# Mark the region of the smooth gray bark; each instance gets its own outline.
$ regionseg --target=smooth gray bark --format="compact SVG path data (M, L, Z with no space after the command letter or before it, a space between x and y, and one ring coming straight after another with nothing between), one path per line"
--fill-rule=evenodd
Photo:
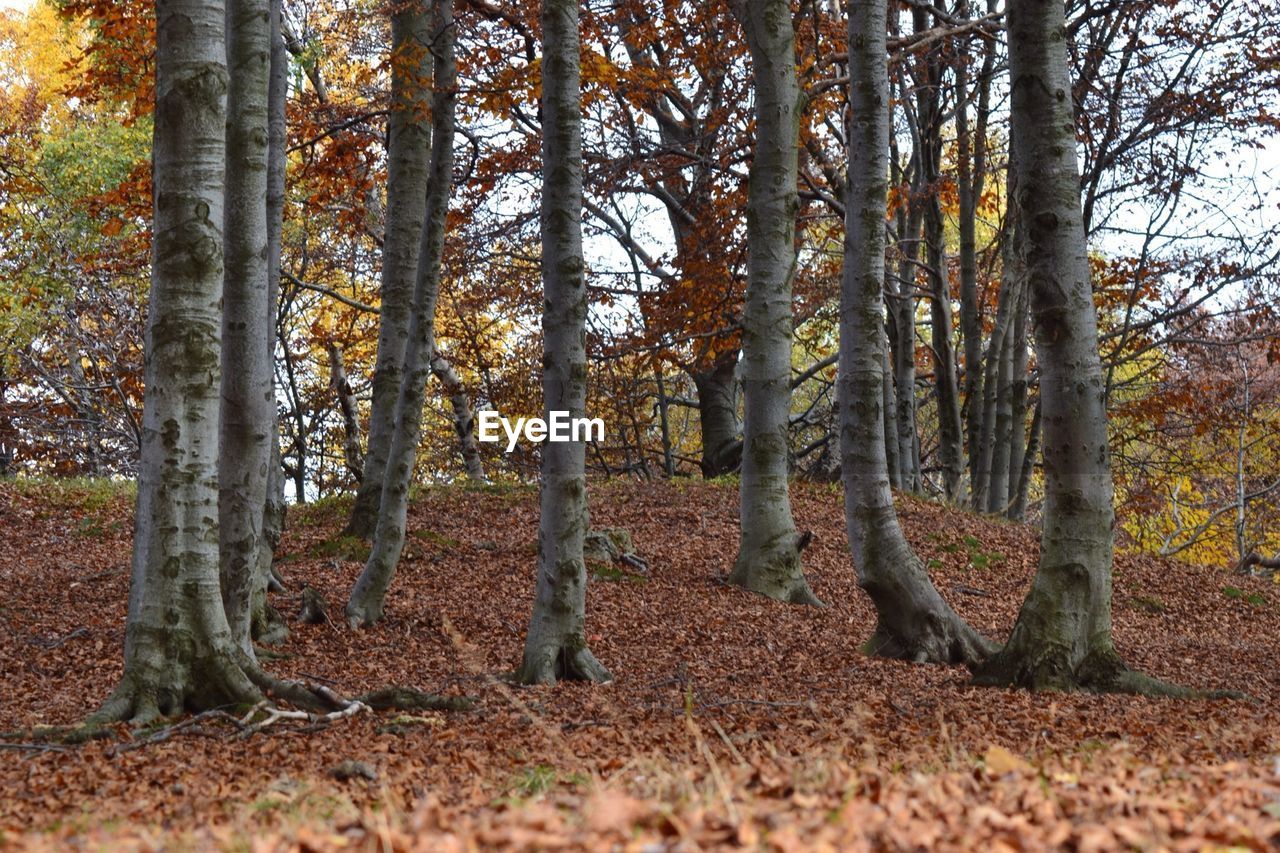
M1075 131L1063 6L1060 0L1021 0L1008 6L1011 82L1011 134L1019 211L1025 228L1023 251L1034 319L1037 360L1040 365L1044 455L1045 504L1039 568L1007 645L978 671L978 683L1036 688L1166 692L1125 667L1111 643L1111 612L1114 509L1101 361L1080 201Z
M286 104L288 88L288 57L282 33L282 0L270 0L271 27L270 78L268 93L268 169L266 199L268 242L268 320L266 345L271 359L274 355L276 342L282 256L282 240L287 162ZM274 556L283 532L286 512L283 471L281 461L279 416L275 400L274 373L272 368L270 375L272 400L269 431L271 449L264 506L262 531L251 593L251 634L255 641L271 644L283 642L288 636L288 627L267 601L267 592L273 577Z
M743 318L741 377L744 391L744 420L740 491L740 548L728 583L783 601L802 604L820 604L803 575L800 556L803 541L795 529L789 501L788 463L793 323L791 295L796 262L795 225L798 208L798 136L802 97L797 79L794 36L790 4L784 0L744 0L733 5L745 29L754 74L756 127L754 153L749 179L747 219L748 251L748 282Z
M917 494L923 488L916 417L916 306L915 286L923 213L922 206L914 199L898 216L899 257L896 296L890 300L895 335L892 349L897 407L895 421L896 425L901 488Z
M426 194L426 208L403 368L375 532L369 558L352 591L346 610L347 621L352 627L368 626L382 619L386 593L394 576L405 541L409 494L419 441L426 385L431 373L430 361L434 351L434 318L438 298L449 202L452 190L454 124L457 84L452 0L433 0L428 44L434 57L435 76L431 102L431 152Z
M871 596L879 616L875 632L864 648L871 654L920 661L975 664L993 648L964 622L942 599L902 533L893 504L886 456L883 384L886 342L882 326L889 133L889 94L886 58L886 0L852 0L849 6L849 91L851 111L845 250L840 313L839 427L847 528L860 586Z
M91 721L131 720L140 724L185 710L260 700L261 694L241 666L248 662L226 619L219 580L218 475L221 306L223 283L223 193L227 75L222 0L159 0L157 7L156 95L153 150L154 212L153 263L146 341L144 413L130 593L122 680Z
M268 107L271 36L271 18L268 0L226 0L226 53L230 72L227 96L223 301L221 327L221 395L218 468L221 581L226 617L234 636L246 655L253 656L251 633L253 584L261 540L274 417L272 308L269 304L269 262L267 210L269 144Z
M381 301L378 345L373 378L367 445L361 481L346 530L349 534L369 538L375 531L396 421L396 411L402 383L424 219L431 148L430 103L431 84L430 17L425 0L410 0L394 6L391 21L391 104L387 124L387 165L386 220L382 250Z
M544 417L551 411L569 412L571 418L585 417L587 369L585 330L588 309L581 231L583 192L579 11L577 0L542 0L541 12L543 42L542 131L542 201L540 219L542 249L543 313L543 375ZM526 684L551 684L561 679L607 682L613 678L588 648L585 630L586 569L582 544L589 527L584 442L544 442L541 451L541 482L537 577L534 602L517 681Z

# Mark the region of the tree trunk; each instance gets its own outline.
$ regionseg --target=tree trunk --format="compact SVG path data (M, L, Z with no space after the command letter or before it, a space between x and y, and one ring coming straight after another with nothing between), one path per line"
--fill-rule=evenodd
M475 433L475 417L465 386L450 362L437 348L432 355L430 365L432 372L441 383L446 395L449 399L454 415L454 428L459 440L459 448L467 478L471 483L487 483Z
M796 75L795 43L790 4L784 0L745 0L734 4L746 32L754 74L756 121L754 158L750 170L748 204L748 283L743 319L742 376L745 404L744 433L740 488L740 549L728 582L772 598L793 603L818 604L801 570L801 543L791 514L788 486L788 452L793 321L790 292L796 264L795 223L798 207L798 132L802 98Z
M266 345L271 358L275 351L282 257L282 236L287 164L286 104L288 85L288 57L282 33L282 0L270 0L271 29L270 76L268 95L268 166L266 200L268 243L268 320ZM267 594L273 575L274 556L283 532L286 512L280 445L278 411L275 400L274 373L273 368L270 372L272 401L269 425L271 455L268 470L262 530L250 599L251 613L251 634L254 641L270 644L285 642L290 632L281 617L267 602Z
M893 381L893 372L887 340L882 360L882 397L883 437L890 487L896 489L902 489L899 449L895 433L894 413L896 409ZM836 429L838 441L838 424Z
M886 57L886 0L851 0L849 15L849 90L852 113L844 269L840 317L840 438L847 527L860 586L871 596L878 613L877 629L865 648L870 654L921 661L976 664L991 650L991 645L965 624L942 599L902 534L893 504L885 448L882 380L886 343L882 327L889 131L889 96Z
M1037 400L1030 426L1027 431L1025 447L1018 441L1011 443L1011 450L1022 448L1022 454L1019 465L1015 468L1011 460L1010 477L1018 477L1011 491L1010 505L1007 516L1011 520L1020 522L1025 520L1029 496L1030 481L1034 468L1035 460L1039 452L1041 429L1041 407ZM1015 421L1013 431L1015 439L1021 438L1022 426Z
M944 68L939 47L933 47L919 58L915 101L918 123L918 164L922 188L927 195L923 202L924 223L925 269L929 283L931 335L939 436L939 459L943 474L945 497L951 501L962 501L964 496L964 440L959 398L957 364L952 339L953 331L948 264L945 242L945 227L940 200L943 130L942 101ZM928 10L918 6L913 8L913 26L916 33L927 31L930 23Z
M913 199L899 216L899 231L900 255L897 278L897 297L891 301L897 344L892 348L897 405L896 422L901 488L917 494L923 488L916 420L916 298L915 294L916 270L919 254L919 240L923 218L922 204Z
M968 39L962 35L954 66L956 100L955 115L957 153L958 213L960 284L960 326L964 350L965 426L970 457L970 480L975 510L983 508L976 495L979 488L976 459L982 431L984 376L982 366L981 321L978 303L976 223L977 209L985 186L985 141L979 135L971 134L968 110L969 106ZM968 0L959 0L957 11L959 17L968 18L970 13ZM1001 350L993 345L991 355L998 358Z
M739 438L740 426L737 410L737 370L738 354L736 350L720 355L709 369L690 371L697 395L702 446L700 467L704 478L709 479L733 472L741 463L742 443Z
M995 512L1004 510L1008 501L1008 477L1011 407L1014 316L1021 303L1021 276L1017 272L1016 253L1013 249L1019 233L1012 207L1006 214L1002 249L1003 270L995 323L991 334L986 360L978 444L970 449L975 461L973 472L973 506L977 511Z
M261 540L274 415L272 311L269 302L269 265L267 209L269 142L268 95L270 77L271 21L268 0L228 0L226 14L226 54L230 74L227 96L223 302L221 328L221 395L218 468L221 581L226 617L235 638L247 655L253 656L251 635L253 583Z
M338 402L344 429L343 447L345 464L357 482L362 480L362 458L360 447L358 405L346 373L341 347L330 341L326 346L330 369L329 386L334 392Z
M412 310L395 415L395 420L372 547L364 569L352 591L346 610L347 622L354 627L368 626L382 619L385 597L396 570L406 535L408 498L420 435L426 383L429 379L434 348L434 323L452 183L454 124L457 89L452 0L434 0L432 19L419 49L432 51L435 61L434 91L431 98L432 145L426 195L426 215L422 231Z
M115 690L91 720L147 723L163 715L259 700L262 694L245 673L246 658L226 619L219 582L218 492L219 358L223 280L222 228L227 73L222 0L158 0L157 11L156 96L153 151L154 221L152 278L147 331L143 431L123 675Z
M391 107L387 122L387 212L382 252L381 293L378 346L373 378L368 439L361 480L346 533L367 538L375 532L396 419L396 409L401 389L424 219L431 144L430 113L431 67L429 17L425 0L412 0L392 7Z
M1114 510L1102 372L1095 311L1080 203L1075 130L1063 9L1061 0L1023 0L1008 5L1007 18L1012 86L1011 133L1018 205L1025 229L1022 248L1026 262L1041 379L1044 445L1045 508L1039 569L1007 645L978 671L977 683L1044 689L1078 689L1166 693L1165 687L1127 670L1111 643L1111 613Z
M588 309L582 250L582 151L579 12L578 0L543 0L541 8L543 43L542 129L542 191L541 222L543 301L543 377L544 412L565 411L572 418L585 417L587 366L585 327ZM589 650L585 632L586 570L582 544L589 527L584 442L545 442L542 446L538 568L534 603L517 680L525 684L551 684L562 678L607 683L613 677Z

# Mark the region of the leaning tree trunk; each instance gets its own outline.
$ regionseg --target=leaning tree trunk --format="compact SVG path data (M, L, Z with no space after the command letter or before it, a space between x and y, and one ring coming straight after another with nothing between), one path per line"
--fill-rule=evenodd
M885 453L884 397L882 388L886 342L883 331L883 302L889 130L886 0L852 0L849 9L849 92L852 115L844 267L840 316L839 422L847 526L860 586L872 597L878 616L876 631L865 647L870 654L920 661L975 664L993 649L944 602L903 535L894 508Z
M230 70L227 98L223 300L221 354L222 363L218 469L221 581L226 617L236 640L248 655L254 655L251 637L253 583L261 543L272 435L269 429L274 417L272 311L269 302L269 242L266 199L268 188L271 20L268 0L228 0L226 19L227 66Z
M147 332L142 446L135 523L131 586L121 681L91 721L131 720L143 724L164 715L260 700L261 694L244 669L250 664L226 620L219 581L218 478L221 306L223 286L223 189L227 76L223 0L160 0L157 4L156 94L153 149L154 223L152 277Z
M379 334L373 381L367 445L360 483L346 532L367 538L375 532L396 419L396 410L402 382L425 212L431 141L430 117L431 66L429 18L424 0L411 0L394 6L392 17L391 80L391 106L387 124L387 197L382 259Z
M742 375L745 404L740 491L740 549L728 582L767 596L792 603L819 604L801 571L801 549L807 540L798 536L791 512L788 487L788 454L792 327L791 287L796 265L795 224L798 207L798 133L802 96L797 82L794 35L790 4L784 0L741 0L734 5L746 32L755 79L756 107L755 155L750 169L748 207L748 284L743 318Z
M565 411L573 418L585 417L587 365L585 338L587 307L581 232L582 190L582 158L579 21L578 0L543 0L541 11L543 40L541 241L544 297L543 324L543 378L544 412ZM582 544L589 527L585 470L585 444L581 442L545 442L542 446L538 567L534 605L517 680L526 684L553 683L559 678L607 682L613 677L588 649L585 631L586 570Z
M978 670L977 683L1045 689L1081 689L1166 693L1176 690L1128 670L1112 645L1111 614L1114 509L1102 371L1079 191L1075 130L1063 6L1060 0L1020 0L1007 6L1011 85L1011 135L1019 211L1025 231L1020 248L1024 253L1041 377L1045 502L1040 564L1007 645Z
M434 351L434 318L438 297L449 203L452 187L454 124L457 87L452 0L434 0L429 42L435 61L434 91L431 98L432 144L426 196L426 216L422 234L412 311L395 414L395 427L386 464L383 488L371 552L364 569L352 591L346 610L347 622L354 627L369 626L382 618L386 593L393 578L405 542L409 493L420 435L426 384L430 376L430 361Z
M431 356L430 365L431 372L440 382L453 410L455 433L458 437L460 452L468 482L479 484L487 482L475 432L475 416L465 385L450 361L437 348Z

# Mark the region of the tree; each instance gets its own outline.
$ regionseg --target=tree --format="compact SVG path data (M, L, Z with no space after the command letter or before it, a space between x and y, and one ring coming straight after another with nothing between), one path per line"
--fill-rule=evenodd
M918 661L976 664L995 648L967 625L942 599L902 533L893 504L886 453L886 424L883 388L886 353L884 322L885 244L888 188L889 116L886 0L852 0L849 6L849 91L851 116L843 280L840 315L839 426L847 528L859 583L875 603L878 619L875 632L864 648L872 654Z
M798 201L798 138L802 96L797 82L794 33L789 3L784 0L741 0L734 6L746 32L755 77L756 109L755 151L749 178L748 219L748 288L743 320L744 439L740 489L740 549L728 582L790 603L819 604L802 573L800 554L807 540L798 535L791 512L788 488L788 433L791 395L792 283L796 271L795 226Z
M386 592L393 578L405 541L409 493L421 431L422 408L435 347L434 324L453 175L454 110L457 97L457 81L452 0L433 0L429 34L421 49L431 49L435 66L431 111L432 144L426 194L426 215L422 231L411 314L396 407L394 429L387 458L372 548L364 569L352 591L346 610L347 621L354 627L367 626L381 619Z
M423 0L412 0L392 7L391 86L390 111L387 122L387 216L382 249L381 311L366 454L360 484L346 532L366 538L375 532L389 454L396 423L396 408L403 382L406 343L408 339L426 203L431 144L429 112L431 65L429 15Z
M1008 6L1011 88L1011 140L1018 212L1026 234L1020 243L1030 295L1041 384L1045 504L1039 568L1007 645L977 670L979 684L1102 691L1174 692L1178 690L1126 669L1111 641L1111 612L1114 509L1103 377L1082 214L1063 4L1057 0L1023 0Z
M221 394L218 465L219 519L218 527L223 601L233 636L247 655L253 656L252 637L253 595L263 537L269 466L273 457L275 401L273 392L274 310L269 303L270 253L267 203L269 160L269 96L272 30L268 0L226 0L227 66L235 71L229 75L227 97L225 197L223 238L224 276L221 328Z
M224 7L221 0L158 0L157 11L156 96L153 152L155 197L152 287L147 336L146 387L124 674L93 720L131 720L142 725L159 716L261 699L261 693L248 674L252 665L231 632L222 603L219 580L217 455L218 451L221 306L223 283L223 187L227 61L224 45Z
M582 250L582 159L579 21L578 0L543 0L541 11L543 43L542 80L542 189L541 216L543 307L543 379L544 413L563 410L572 418L585 417L587 366L585 343L587 301ZM588 648L585 632L586 569L582 542L589 528L584 442L546 442L542 445L538 566L534 605L517 680L526 684L554 683L558 678L606 682L613 678Z

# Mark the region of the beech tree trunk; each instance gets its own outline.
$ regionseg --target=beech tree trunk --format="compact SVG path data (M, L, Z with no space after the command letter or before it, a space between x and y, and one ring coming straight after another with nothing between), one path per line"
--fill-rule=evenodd
M346 372L342 349L337 343L329 342L326 346L330 371L329 384L337 399L343 423L343 443L344 461L349 471L358 482L363 479L362 464L362 456L360 451L358 405Z
M396 409L401 389L425 214L431 140L430 114L431 66L429 16L425 0L409 0L394 6L391 22L391 105L387 123L387 200L382 259L379 334L373 381L367 444L361 481L346 530L349 534L367 538L375 532L396 419Z
M860 586L871 596L878 614L877 628L865 648L870 654L920 661L975 664L994 648L960 618L942 599L902 534L893 504L886 456L883 382L886 342L883 331L883 301L889 133L886 0L852 0L849 7L849 59L851 122L844 267L840 319L839 426L847 528Z
M395 573L405 540L409 492L420 437L425 388L431 372L430 360L434 352L434 318L438 297L449 204L452 188L454 124L457 89L452 0L433 0L430 25L421 48L435 54L435 78L431 104L432 145L426 195L426 209L403 370L395 412L395 424L385 470L380 506L370 555L345 607L348 623L353 627L369 626L382 618L386 593Z
M582 154L579 11L578 0L542 0L541 12L543 43L541 240L542 244L543 318L543 373L544 417L551 411L568 411L571 418L585 417L587 366L585 331L588 307L582 251ZM582 544L589 527L584 442L546 442L542 444L538 568L534 603L517 680L525 684L554 684L559 678L608 683L613 677L588 648L585 630L586 569Z
M454 418L454 428L459 440L459 448L467 478L472 483L487 483L475 433L475 416L463 382L448 359L437 348L431 357L430 370L440 382L453 410Z
M282 0L269 0L271 20L270 77L268 92L268 162L266 191L268 274L268 320L266 345L273 367L277 329L282 253L282 237L287 165L286 104L288 85L288 56L282 32ZM284 495L284 478L281 460L278 411L275 400L274 373L272 368L270 375L272 397L269 427L270 456L263 513L263 524L250 599L251 613L251 634L254 641L270 644L282 643L290 632L281 617L267 602L267 592L273 576L274 556L283 532L286 510Z
M164 715L259 700L262 695L245 671L250 663L226 619L219 580L218 479L221 307L223 288L223 193L227 75L222 0L159 0L157 7L156 96L153 149L154 223L152 276L147 330L143 430L123 674L116 689L90 721L131 720L142 725Z
M896 425L901 488L914 493L921 492L922 484L919 444L916 422L916 302L915 287L920 236L923 217L922 206L915 199L898 216L900 252L897 277L897 296L890 301L896 340L892 355L896 393Z
M950 502L964 499L964 438L959 396L958 373L954 348L950 288L945 238L945 227L940 200L942 155L942 99L944 70L939 47L934 47L919 59L916 96L919 140L919 164L923 186L928 195L924 202L924 227L925 263L930 295L931 345L933 351L938 424L939 460L942 470L945 496ZM929 29L929 13L921 7L913 7L913 23L916 33Z
M1045 505L1039 569L1007 645L978 670L977 683L1044 689L1116 690L1165 693L1172 689L1127 670L1112 645L1111 614L1114 510L1102 372L1080 200L1074 116L1063 5L1059 0L1022 0L1007 7L1011 76L1011 141L1017 188L1016 200L1025 229L1024 251L1040 370L1044 457Z
M751 56L756 97L756 127L754 157L750 170L748 202L748 284L743 318L742 377L745 405L740 491L740 549L728 582L781 601L819 605L801 570L801 543L791 514L788 481L788 460L792 327L791 288L796 265L795 222L798 209L798 132L802 98L796 76L795 43L790 4L784 0L740 0L734 7L744 27Z
M690 374L696 388L702 446L700 465L703 477L709 479L727 474L737 469L741 462L742 443L739 438L740 426L737 410L738 396L737 389L738 379L737 374L738 352L734 351L719 356L710 368L703 370L693 370Z
M223 303L221 326L221 395L218 468L221 581L226 617L235 638L247 655L253 656L251 635L253 582L261 543L275 404L273 392L273 313L269 304L269 261L267 209L269 142L268 105L270 71L271 21L268 0L226 0L226 64L231 70L227 94Z

